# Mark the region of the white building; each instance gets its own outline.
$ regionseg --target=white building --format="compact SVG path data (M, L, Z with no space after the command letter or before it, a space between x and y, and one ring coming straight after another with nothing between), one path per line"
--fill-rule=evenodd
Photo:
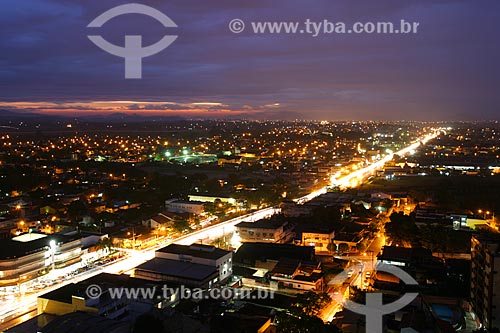
M216 267L219 273L219 281L222 281L229 277L232 273L232 258L233 252L224 250L213 246L198 244L187 245L171 244L155 252L155 257L165 259L187 262L209 266Z
M66 234L55 234L49 235L41 233L28 233L9 239L0 239L0 286L13 286L21 284L37 277L52 270L59 270L63 271L67 268L82 261L82 256L88 251L88 247L97 243L100 239L105 237L105 235L96 235L79 233L75 231L74 233Z
M165 201L165 205L166 209L170 212L177 213L188 213L198 215L202 214L204 211L204 203L197 201L187 201L175 199L172 199Z
M236 203L236 199L229 197L223 197L204 195L194 195L194 194L188 196L190 201L208 202L213 203L218 200L223 203L227 203L233 205L237 204Z
M142 221L142 225L143 225L152 229L156 229L158 228L171 226L174 224L174 220L168 216L162 213L160 213Z
M264 219L253 222L241 222L235 225L236 233L240 238L242 242L258 242L281 243L285 243L292 239L293 234L287 226L288 222L276 221L272 221Z

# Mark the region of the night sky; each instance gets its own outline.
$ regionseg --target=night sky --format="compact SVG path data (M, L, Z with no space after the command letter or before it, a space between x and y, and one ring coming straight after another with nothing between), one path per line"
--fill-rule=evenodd
M352 120L481 120L500 119L500 1L466 0L369 0L365 1L305 0L240 1L234 0L164 0L136 1L152 6L166 14L177 24L178 28L166 28L153 19L142 15L127 15L115 18L100 28L87 28L88 24L104 11L129 1L99 0L0 0L0 109L25 112L81 114L111 112L121 112L215 118ZM326 34L315 37L305 34L252 34L249 21L304 21L308 19L347 23L387 21L398 23L401 19L420 22L418 33L405 35L347 34ZM125 35L142 35L146 45L153 44L167 34L178 35L178 39L162 53L143 59L143 80L124 80L124 59L107 54L86 38L88 34L101 35L115 45L123 45ZM240 34L229 32L228 22L238 17L247 23L246 30Z

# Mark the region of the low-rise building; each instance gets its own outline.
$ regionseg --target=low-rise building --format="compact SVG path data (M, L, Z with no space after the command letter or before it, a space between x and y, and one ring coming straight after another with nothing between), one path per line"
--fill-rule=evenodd
M166 209L170 212L177 213L188 213L198 215L202 214L204 211L204 203L199 201L189 201L174 199L169 200L165 201L165 205Z
M212 288L219 280L219 273L216 267L196 263L159 258L154 258L136 267L134 271L134 277L140 278L157 282L162 281L172 283L181 284L189 287L202 288Z
M79 311L98 315L110 319L124 318L130 316L133 318L154 308L164 308L172 305L178 302L174 294L170 295L164 295L164 291L159 285L148 280L141 279L124 275L118 275L103 273L77 283L72 283L42 295L37 298L37 310L38 314L50 314L60 316ZM130 297L125 293L119 295L114 292L120 288L150 290L155 291L151 294L138 294L138 297ZM100 291L100 294L94 296L89 294L89 288Z
M339 232L335 234L335 240L334 238L333 242L335 245L335 251L339 252L340 251L350 252L357 251L358 244L363 240L359 234L360 233L341 232ZM342 247L344 247L344 250L342 250Z
M28 233L9 239L0 239L0 286L12 286L17 285L39 276L53 269L61 269L79 263L89 247L93 245L106 236L104 235L94 235L85 233L73 232L75 233L61 234L59 233L48 235L41 233Z
M142 225L143 225L152 229L156 229L164 227L167 228L173 226L174 222L174 219L162 213L160 213L142 221Z
M277 262L282 258L287 258L296 259L304 261L315 261L315 249L311 246L299 246L291 244L254 243L243 243L234 255L234 261L241 265L255 267L261 262L272 261Z
M316 252L328 252L331 250L330 245L334 241L335 233L333 228L321 228L313 226L308 226L302 229L301 238L301 245L314 246Z
M299 204L291 200L285 200L280 204L281 212L282 214L287 217L293 217L308 216L314 211L315 207L301 204Z
M240 238L242 242L257 242L280 243L286 243L293 237L293 233L288 226L288 222L261 219L255 222L241 222L236 225L236 233Z
M47 324L43 326L40 325L36 331L38 333L77 332L96 332L119 333L129 333L132 329L131 322L109 319L94 314L83 312L74 312L55 317ZM18 332L16 328L12 328L13 332ZM74 329L78 326L78 330Z
M386 264L398 266L403 267L407 267L425 264L430 263L436 259L432 256L432 252L430 250L422 248L408 248L393 246L384 246L380 255L378 255L378 260Z
M221 249L214 246L199 244L195 244L189 245L171 244L155 252L155 257L159 258L205 265L215 267L219 273L219 281L222 281L229 277L232 273L232 260L233 252Z
M171 244L155 252L155 258L137 267L134 272L134 276L155 281L166 281L173 282L193 287L206 288L210 288L216 284L222 282L232 275L232 252L221 249L213 246L198 244L193 244L189 246L176 244Z
M282 258L277 264L270 273L271 275L271 282L270 284L272 288L281 289L286 288L310 291L312 290L317 291L323 291L325 286L324 277L320 264L317 262L305 262L295 259Z
M204 195L194 194L188 196L189 200L189 201L208 202L213 203L217 201L219 201L223 203L227 203L233 205L237 204L236 203L236 199L235 198L220 196L208 195Z

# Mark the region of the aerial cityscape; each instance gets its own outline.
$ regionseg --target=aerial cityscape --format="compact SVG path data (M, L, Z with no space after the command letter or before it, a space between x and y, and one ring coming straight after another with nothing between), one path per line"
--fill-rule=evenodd
M487 1L359 1L268 2L184 1L129 3L125 1L5 0L0 6L0 288L0 333L142 333L233 332L237 333L500 332L500 132L498 40L499 3Z

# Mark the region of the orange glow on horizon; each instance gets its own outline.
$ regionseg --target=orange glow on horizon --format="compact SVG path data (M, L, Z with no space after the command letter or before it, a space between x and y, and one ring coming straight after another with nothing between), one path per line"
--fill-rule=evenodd
M58 103L50 102L4 102L0 101L0 108L4 108L15 111L24 111L34 113L49 115L88 115L121 113L130 115L133 114L177 116L200 116L205 117L248 114L257 114L266 112L266 109L245 107L238 109L232 109L226 104L215 102L192 102L186 103L164 102L128 101L100 101L78 102L62 102Z

